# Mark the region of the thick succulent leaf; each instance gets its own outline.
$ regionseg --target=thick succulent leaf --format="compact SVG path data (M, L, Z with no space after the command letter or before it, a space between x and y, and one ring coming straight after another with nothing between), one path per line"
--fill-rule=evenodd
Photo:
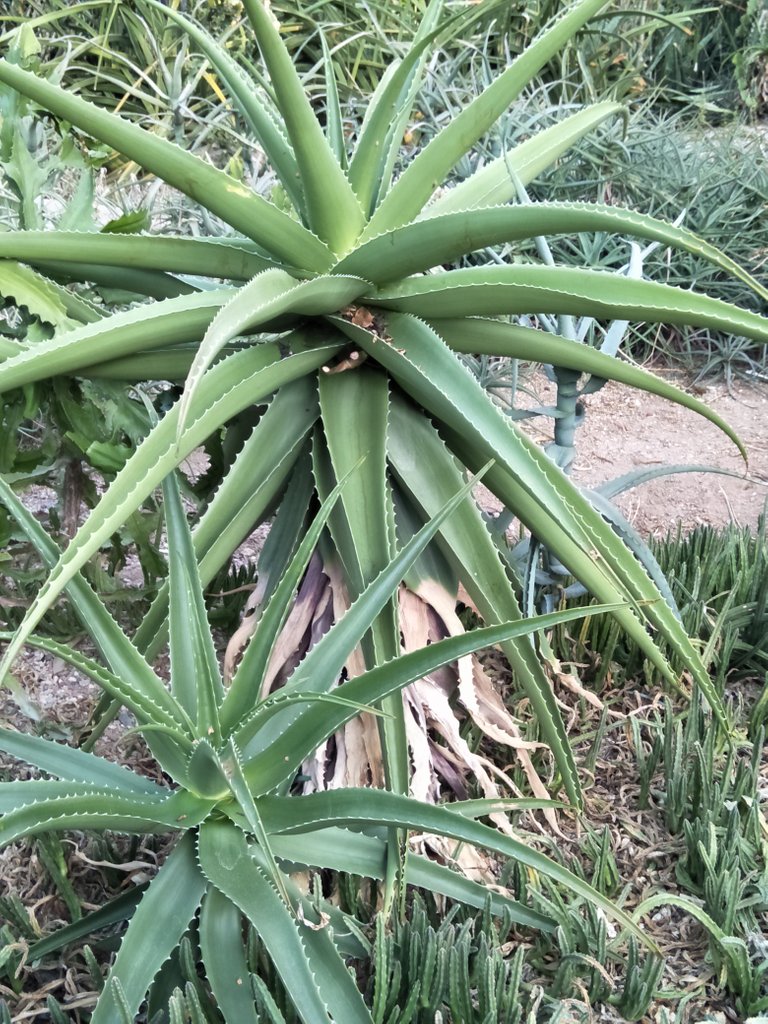
M132 681L134 688L151 695L156 687L155 673L116 623L107 608L84 579L77 572L67 584L67 592L72 605L81 621L97 644L104 658L115 676ZM53 570L61 555L60 550L31 513L21 502L6 482L0 476L0 498L16 520L49 569ZM154 732L147 737L148 744L165 771L174 777L180 777L179 772L184 762L178 747L171 738ZM9 661L15 654L9 651L5 654Z
M180 279L159 271L145 271L127 267L117 268L105 267L92 263L65 263L54 261L41 261L35 264L38 269L61 284L86 281L105 289L116 289L121 295L146 297L160 300L198 292L200 289ZM84 322L93 322L101 318L98 314L87 318Z
M348 178L367 216L371 214L382 188L388 185L386 170L390 150L396 145L399 149L407 119L410 115L427 57L427 48L444 29L445 25L439 30L434 29L443 9L443 0L433 0L421 21L418 36L404 58L385 72L368 104L359 137L349 168Z
M339 789L288 799L267 796L259 800L260 811L271 833L302 834L330 826L365 829L375 825L399 826L410 830L435 834L489 849L555 881L604 911L648 948L656 950L654 943L619 907L575 874L514 838L483 824L450 811L444 807L424 803L383 790L371 789L343 790Z
M239 908L215 887L210 886L202 902L199 927L201 952L206 976L219 1009L228 1024L259 1024L250 983L250 977L242 935L242 914Z
M285 316L314 316L326 314L344 307L366 289L367 285L363 280L344 276L321 277L299 283L285 271L274 269L261 273L236 293L220 310L211 323L203 338L189 374L180 412L180 431L183 427L190 403L201 378L223 347L238 335L258 327L267 328L270 322Z
M159 797L167 796L167 792L147 778L139 775L115 763L73 747L36 736L0 729L0 750L48 774L66 781L88 783L92 787L102 787Z
M86 787L76 783L47 782L40 785L69 788L70 795L65 792L27 804L15 806L0 817L0 847L14 840L48 831L83 830L112 830L136 834L147 833L163 833L169 830L193 828L207 817L213 805L212 801L204 801L182 790L160 800L143 794L124 795L112 789L92 789L90 795L85 792Z
M543 65L563 47L567 42L590 18L604 7L609 0L579 0L566 8L565 13L547 27L506 70L456 116L447 125L409 165L373 215L363 237L370 238L411 221L420 212L438 185L442 183L451 169L491 127Z
M276 586L266 606L235 674L222 704L220 714L223 733L227 734L237 727L252 710L259 684L264 677L272 651L291 608L293 597L320 539L321 534L343 488L349 485L349 476L345 476L327 497L302 539L294 555Z
M129 783L131 773L123 770L123 778L118 778L115 773L110 774L107 770L99 782L93 783L85 781L35 779L0 782L0 816L5 816L17 810L29 809L30 805L37 804L41 806L54 807L56 802L62 798L99 797L106 803L107 794L113 793L129 801L144 800L153 800L161 803L169 797L169 791L156 786L152 792L124 785L125 777ZM94 775L100 774L96 769ZM97 762L103 761L94 757Z
M174 849L150 884L132 918L91 1019L91 1024L113 1024L122 1018L115 982L119 983L131 1020L137 1016L146 993L159 969L174 951L196 913L208 885L197 864L193 836L185 836Z
M200 384L184 435L178 439L178 402L153 429L116 477L94 510L73 539L37 596L15 638L8 647L0 667L0 678L7 671L22 645L56 598L86 562L165 477L213 432L243 409L262 401L278 388L313 371L339 351L339 344L316 344L307 350L281 359L278 346L265 344L234 354L211 369Z
M302 452L306 451L306 438L319 413L315 390L310 378L298 380L281 388L240 450L193 531L193 540L202 586L208 586L239 545L263 519L264 515L277 499ZM168 606L168 586L166 582L160 589L148 613L137 630L134 641L139 650L156 652L164 636L163 625L166 619Z
M474 502L469 497L453 518L445 523L438 538L444 553L487 623L522 620L522 613L494 543ZM422 514L430 518L463 479L463 472L440 440L434 428L424 415L402 400L393 404L390 455L394 471ZM503 644L503 650L512 668L517 683L522 686L529 699L543 739L551 749L569 799L578 807L582 803L579 776L565 729L550 682L544 672L537 654L527 636L520 634L525 638L517 644L510 640ZM528 623L532 633L534 623Z
M450 515L477 481L478 476L464 486L430 523L425 526L398 554L352 605L341 619L309 652L280 692L282 700L296 693L326 693L333 688L350 652L361 640L400 582L404 574L435 534L446 517ZM297 716L293 708L279 708L276 714L271 712L270 734L275 728L279 732ZM249 757L248 741L254 731L252 722L239 729L235 737L240 749ZM257 714L254 725L259 728L261 715ZM294 768L298 767L298 761L293 763Z
M200 158L168 141L82 99L70 92L3 60L0 64L0 80L48 110L117 150L183 193L262 246L281 261L319 271L325 269L329 262L329 250L316 236L245 185Z
M255 81L250 78L245 69L232 58L225 47L221 45L203 28L172 7L154 0L146 0L150 5L180 25L210 61L266 154L282 185L298 212L303 214L303 200L301 182L293 152L277 122L276 117L267 106L265 97Z
M5 258L0 264L0 296L18 306L26 308L31 314L61 330L67 330L73 326L66 309L57 290L52 283L30 268Z
M325 89L326 115L326 125L325 132L332 154L345 173L347 169L347 159L343 116L338 91L332 53L322 28L318 27L318 32L322 48Z
M364 221L362 209L347 179L327 142L309 101L308 96L269 12L260 0L244 0L244 7L254 29L259 47L271 79L277 105L284 121L287 134L295 154L297 167L303 186L307 218L312 229L335 252L342 253L351 247L362 229ZM299 266L307 266L307 261L293 260Z
M29 231L0 231L0 258L20 260L32 264L56 262L62 267L67 266L73 274L81 264L91 264L123 271L127 268L246 281L274 265L269 260L249 250L237 239L207 239L184 237L137 235L74 231ZM6 265L0 263L0 276Z
M164 507L167 530L169 578L169 644L171 679L171 692L194 724L197 737L208 736L214 745L219 745L221 734L219 724L218 707L223 695L223 685L216 652L208 620L195 551L175 477L170 473L163 482Z
M763 343L768 342L768 319L714 298L656 282L629 278L611 272L560 267L516 265L502 268L470 268L410 279L398 285L380 289L363 300L371 304L428 318L446 318L478 315L548 313L579 315L610 319L641 320L702 327L738 334Z
M156 346L177 344L200 338L218 311L234 293L230 288L177 297L115 314L96 323L59 333L49 340L39 343L4 361L0 378L0 393L40 380L63 374L75 374L94 364L138 353Z
M499 205L517 198L518 184L525 186L553 164L577 142L605 120L620 114L626 117L626 109L622 104L606 101L591 106L568 117L510 149L507 153L487 164L455 187L448 190L424 209L422 216L429 217L435 215Z
M487 473L487 485L536 537L601 601L649 602L614 614L622 625L669 681L677 686L677 678L644 626L646 620L666 637L705 695L721 724L727 729L727 715L697 652L648 575L590 503L536 444L516 430L468 371L428 326L408 315L389 315L387 326L394 340L391 345L346 322L340 325L355 343L381 361L405 390L439 420L441 433L467 467L478 466L482 458L493 453L497 463Z
M686 229L667 224L655 218L612 206L584 203L552 202L507 206L436 215L386 233L362 245L336 267L334 272L354 274L377 283L398 279L450 262L462 255L496 244L544 236L593 232L613 232L652 240L698 255L726 273L741 280L764 299L768 299L768 289L714 246Z
M172 695L168 693L161 679L151 671L142 670L139 686L108 671L95 661L72 648L51 638L30 636L27 643L60 659L88 677L113 699L117 699L135 715L140 724L161 728L169 731L175 741L183 746L189 744L192 723ZM0 632L0 640L11 641L14 634L9 632Z
M208 822L200 829L198 846L200 866L213 885L244 913L258 933L283 981L302 1020L307 1024L318 1024L332 1020L370 1024L370 1016L354 983L325 929L314 931L307 925L301 925L272 884L258 861L258 850L249 846L244 835L231 824Z
M290 695L279 693L263 706L259 714L243 724L236 734L239 742L251 743L247 752L250 757L245 773L252 791L258 795L269 792L295 773L302 761L328 737L353 717L360 705L375 705L385 698L447 663L489 645L529 635L533 632L582 617L616 610L619 605L595 605L588 608L582 607L486 627L451 637L415 651L400 655L390 663L379 666L344 683L332 692L349 703L325 703L322 717L316 714L317 695L307 689ZM292 720L276 729L272 721L289 701L293 703ZM296 710L295 703L307 700L304 709Z
M29 950L29 958L31 962L40 960L74 942L79 942L94 932L130 919L146 888L146 884L122 892L94 911L30 945Z
M272 835L271 840L274 851L292 872L295 868L316 867L346 872L364 877L384 879L386 871L387 843L382 838L333 826L327 829L319 829L306 835ZM510 919L523 926L547 932L554 931L554 923L544 915L480 883L471 880L461 873L410 851L406 860L405 877L408 884L479 909L484 909L490 901L491 911L494 915L508 914Z
M704 403L672 384L639 367L585 345L546 332L501 321L477 318L431 319L429 323L437 333L454 351L469 354L481 353L550 364L608 380L614 380L665 398L698 413L717 426L732 440L746 461L746 451L739 437L722 417Z

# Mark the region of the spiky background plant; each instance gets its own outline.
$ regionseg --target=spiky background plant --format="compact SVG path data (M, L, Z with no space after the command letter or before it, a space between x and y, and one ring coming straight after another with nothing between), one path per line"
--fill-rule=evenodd
M90 752L0 728L0 750L36 767L46 778L0 783L0 845L50 831L108 829L132 833L183 832L136 908L91 1020L93 1024L133 1023L149 989L150 1017L174 987L173 952L187 934L199 952L213 996L226 1024L249 1024L258 1020L243 941L242 918L253 925L305 1024L369 1022L373 1019L344 960L366 957L370 949L360 927L331 903L305 894L293 876L303 867L327 868L384 880L391 871L386 830L439 833L455 842L482 845L548 876L608 911L640 938L643 934L611 901L558 864L477 819L514 806L541 806L541 801L470 801L439 807L379 789L353 788L296 796L292 785L304 758L363 709L371 710L407 685L484 644L513 639L585 612L569 610L537 620L509 622L445 640L380 665L334 688L343 666L406 572L475 481L466 484L431 522L410 540L296 668L277 695L256 698L298 585L344 481L333 491L310 526L268 603L237 671L225 688L206 615L196 556L175 481L165 483L170 565L168 638L170 687L154 672L83 579L70 582L70 600L102 654L107 667L66 645L33 636L32 643L68 662L132 712L156 761L174 784L171 790ZM481 909L486 905L525 927L552 929L550 919L423 856L403 851L405 880ZM4 482L3 499L46 561L56 562L57 548ZM88 919L68 928L67 939L89 932ZM104 907L96 916L101 925L112 914Z
M269 596L299 542L315 493L322 501L352 468L358 466L332 515L318 552L334 590L332 618L363 593L399 549L483 463L495 460L484 481L500 500L601 602L622 605L612 614L673 685L684 666L725 725L726 715L695 650L653 582L590 502L536 446L516 430L468 372L457 353L478 352L532 359L645 388L694 409L733 433L700 402L647 373L577 343L514 323L515 315L548 313L703 325L768 341L768 320L706 296L603 272L517 262L444 271L456 257L501 243L564 232L619 231L701 254L766 297L768 291L726 256L687 231L635 213L590 204L515 204L518 190L591 129L622 112L618 104L603 102L572 115L483 167L455 188L440 190L445 177L552 57L608 0L576 0L394 179L398 151L429 55L441 37L462 23L444 17L440 0L431 2L410 52L387 70L355 138L348 138L329 59L325 105L318 115L306 96L267 4L244 0L263 63L239 67L200 26L153 0L143 0L147 9L164 10L207 56L266 155L278 180L270 201L200 158L6 61L0 62L0 80L181 191L224 223L219 239L23 231L0 235L0 290L22 302L64 303L70 293L27 268L86 282L95 274L120 284L129 267L131 287L154 300L114 313L68 306L54 338L33 345L4 341L0 387L5 392L57 374L126 380L187 379L183 397L145 438L56 565L4 657L5 670L46 611L122 521L196 448L227 429L218 451L224 477L193 532L204 586L283 495L272 529L276 537L260 596ZM448 629L459 582L487 624L521 618L515 594L475 504L468 498L408 577L409 587L438 610L439 630ZM551 687L533 645L526 639L503 646L571 802L581 801L576 767ZM384 784L401 795L409 789L408 739L418 744L399 696L384 700L377 733L359 743L369 767L352 764L357 776L372 778L381 752ZM348 674L389 661L401 649L397 602L393 596L362 637L360 661L347 666ZM142 651L156 651L168 605L162 592L136 641ZM496 700L499 718L486 724L495 739L517 743L509 717ZM464 674L460 700L471 711L480 703L472 673ZM663 636L675 653L674 667L661 652L654 637ZM24 266L24 299L14 291ZM391 833L393 859L401 838Z

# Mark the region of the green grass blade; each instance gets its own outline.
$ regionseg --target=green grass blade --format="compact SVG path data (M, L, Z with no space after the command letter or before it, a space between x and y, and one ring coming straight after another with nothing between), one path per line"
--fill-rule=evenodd
M527 185L556 162L560 157L585 136L606 120L620 114L626 117L626 109L622 104L606 101L591 106L568 117L515 146L502 156L490 162L459 184L428 205L423 212L424 217L498 205L517 199L517 184Z
M113 967L91 1018L91 1024L114 1024L119 1018L119 1007L115 993L115 981L119 982L131 1015L135 1018L160 965L171 955L195 916L208 884L196 863L194 842L191 836L185 836L174 849L146 891L129 924Z
M276 102L285 124L286 132L293 148L304 191L307 216L311 228L334 252L343 253L352 246L362 230L364 222L363 211L340 165L334 156L311 106L304 88L268 10L260 0L244 0L244 6L253 28L274 89ZM303 267L307 261L292 260Z
M43 107L117 150L188 196L276 256L281 261L320 271L328 266L329 256L327 247L309 231L245 185L191 153L181 149L174 144L84 100L4 60L0 62L0 80Z
M364 237L370 238L412 220L424 207L437 185L443 182L452 168L492 126L544 64L561 49L588 20L605 6L608 0L580 0L566 8L565 13L544 30L525 51L472 102L445 127L411 163L379 206L368 225Z

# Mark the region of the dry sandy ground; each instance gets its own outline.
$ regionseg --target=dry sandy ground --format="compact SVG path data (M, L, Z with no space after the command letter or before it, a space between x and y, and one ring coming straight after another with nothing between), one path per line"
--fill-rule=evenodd
M680 521L687 530L703 524L722 526L730 521L754 527L768 500L768 386L736 383L729 389L723 384L695 388L693 394L721 415L741 437L749 456L748 474L736 447L722 431L696 413L660 398L609 382L601 391L585 399L586 418L577 435L577 458L573 477L581 484L593 486L638 469L651 469L664 465L688 464L712 466L736 473L735 477L706 473L675 474L642 485L618 497L615 502L641 535L663 535ZM537 439L547 440L551 421L538 419L525 428ZM674 382L684 388L686 383L678 378Z

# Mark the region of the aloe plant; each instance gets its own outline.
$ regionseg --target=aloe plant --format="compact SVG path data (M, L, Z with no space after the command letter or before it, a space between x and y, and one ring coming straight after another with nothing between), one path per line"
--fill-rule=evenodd
M344 961L369 953L361 930L334 906L304 895L293 876L299 866L328 868L380 879L387 875L388 829L426 831L489 848L569 887L614 915L624 926L642 936L623 912L582 880L519 841L476 819L515 805L515 801L472 801L438 807L380 789L343 789L301 797L292 791L293 779L310 753L363 709L370 711L408 684L482 645L519 638L533 630L584 614L584 610L487 627L408 653L336 686L345 659L370 627L405 572L465 497L474 479L411 539L297 667L278 694L255 698L298 584L342 486L336 487L313 521L267 605L241 663L225 688L206 615L194 548L174 479L164 482L169 546L169 687L156 675L84 580L76 577L69 586L70 600L103 655L103 664L55 640L31 637L32 644L64 659L129 709L158 763L173 783L172 789L78 748L0 728L0 749L46 773L44 778L0 783L0 844L51 831L109 829L132 833L183 833L136 907L91 1020L93 1024L134 1021L158 971L190 930L196 937L213 997L228 1024L258 1020L240 925L243 918L253 925L305 1024L373 1020ZM405 880L482 909L490 899L492 911L531 928L552 928L548 918L421 855L405 858ZM47 561L56 561L57 548L4 482L2 498ZM68 927L67 938L88 931L88 919ZM101 908L91 928L115 919L107 908Z
M117 527L191 451L227 427L226 475L193 532L195 552L204 585L285 493L272 529L283 540L260 596L267 596L301 537L314 492L323 500L352 467L363 461L330 517L320 554L335 585L337 612L364 592L403 545L434 515L470 472L495 459L484 481L513 515L600 601L613 604L618 623L671 683L680 682L655 639L663 637L724 724L727 716L695 649L655 584L587 498L508 420L467 371L458 354L472 351L540 360L580 373L610 378L665 396L709 418L740 443L723 421L696 399L644 371L569 340L514 323L516 315L554 314L698 324L768 341L767 319L703 295L604 272L518 262L453 270L441 268L463 254L554 233L619 231L701 255L766 298L768 291L725 255L682 228L614 207L562 203L517 205L518 191L590 130L623 111L617 103L599 102L519 145L451 189L439 188L455 166L549 60L608 0L575 1L395 178L398 149L432 50L463 22L444 17L440 0L431 2L410 51L387 72L371 99L363 125L352 139L346 134L330 57L323 118L317 119L266 3L244 0L263 63L241 67L195 22L153 0L143 2L181 25L212 65L271 164L278 181L270 200L206 161L6 61L0 61L0 80L63 120L120 152L200 205L223 224L221 237L116 236L71 232L8 231L0 235L0 291L12 296L21 268L88 281L94 271L118 284L130 267L132 286L153 300L78 325L78 310L65 310L54 338L33 345L4 341L0 388L5 392L57 374L125 380L187 380L183 397L148 434L58 562L5 654L4 671L54 600ZM459 581L487 624L522 618L516 596L477 508L468 496L406 581L433 606L452 607ZM577 770L553 694L532 642L507 640L503 648L555 760L560 782L571 802L580 803ZM379 729L387 787L401 796L408 791L407 722L399 696L385 699ZM399 652L398 609L393 595L362 638L363 663L370 671ZM136 642L151 654L163 634L169 595L163 592ZM25 301L53 297L40 274L25 283ZM495 735L509 742L512 726L504 717ZM478 703L470 680L461 699Z

